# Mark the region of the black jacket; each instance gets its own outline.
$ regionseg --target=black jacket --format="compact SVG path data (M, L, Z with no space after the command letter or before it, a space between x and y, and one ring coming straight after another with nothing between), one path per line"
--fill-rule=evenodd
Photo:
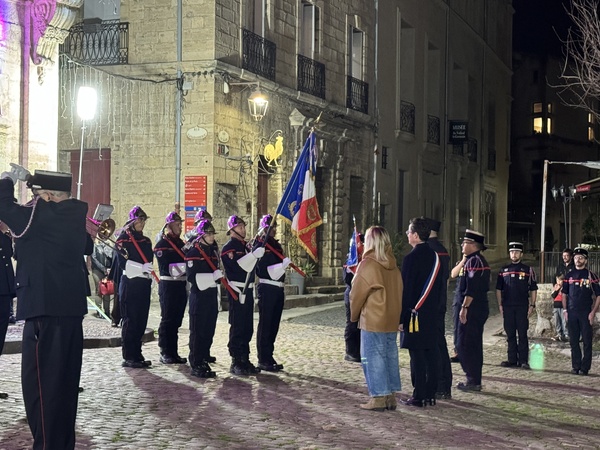
M15 279L12 261L13 251L13 246L12 239L4 233L0 233L0 296L9 296L14 297L16 296L15 289Z
M16 276L16 292L18 299L17 319L22 320L42 316L82 316L87 313L86 298L86 279L82 261L85 253L87 235L86 226L87 203L74 199L64 200L58 203L39 199L34 207L17 205L14 201L14 187L11 179L1 179L0 184L0 220L6 223L15 234L19 235L29 226L27 231L22 237L15 239L15 252L18 256Z

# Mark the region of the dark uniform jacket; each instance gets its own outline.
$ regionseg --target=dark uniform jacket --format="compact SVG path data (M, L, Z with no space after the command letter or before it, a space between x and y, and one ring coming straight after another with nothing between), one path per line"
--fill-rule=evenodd
M143 264L146 262L153 263L153 253L152 244L149 238L131 228L125 228L120 234L117 239L116 243L127 251L128 257L127 259L119 252L117 252L120 270L125 272L126 264L127 260L129 260ZM134 238L147 261L144 261L132 240ZM131 236L128 234L128 230Z
M579 270L575 269L567 274L563 282L562 293L568 295L567 302L567 312L580 312L589 314L593 305L593 296L600 296L600 288L598 276L594 273L586 269Z
M502 306L520 306L529 307L529 292L538 290L535 273L531 267L520 262L509 264L501 268L498 274L496 285L496 290L502 291Z
M154 247L154 253L157 259L159 268L159 272L161 276L171 276L169 269L170 264L180 263L184 262L184 257L180 255L170 243L171 243L183 253L184 241L178 236L165 235Z
M565 275L575 269L574 261L572 259L571 262L567 265L566 266L563 262L557 267L555 275L555 278L560 276L561 275Z
M13 251L13 246L12 239L4 233L0 233L0 296L7 296L14 297L16 296L15 289L15 279L12 261Z
M231 238L223 247L221 253L221 257L226 274L227 280L244 283L246 280L247 272L242 269L236 261L248 253L246 241L241 241L235 238ZM250 283L254 282L254 274L252 273L250 277Z
M435 253L425 242L416 245L409 254L404 257L402 268L402 276L404 287L403 293L401 322L404 328L403 347L411 349L427 349L435 346L437 333L437 319L440 306L441 292L444 287L440 276L441 268L436 277L432 287L427 297L418 311L419 332L409 333L409 325L412 312L422 295L435 263Z
M460 281L459 292L461 297L469 296L473 298L472 302L469 306L472 311L485 312L489 312L489 306L487 296L489 290L490 280L490 267L486 260L479 250L467 256L467 260L463 267L463 275L460 276Z
M277 264L282 262L282 258L279 257L265 245L265 252L262 258L257 262L256 273L259 278L266 279L271 279L267 269L271 265ZM268 244L283 255L283 251L282 247L278 241L272 237L269 237ZM253 250L261 246L263 246L264 238L260 240L258 238L255 244ZM285 280L285 274L273 281L284 282Z
M448 251L439 241L437 237L433 237L426 240L429 247L437 253L440 259L440 271L438 276L441 278L442 284L440 305L440 313L446 314L447 306L447 286L450 273L450 257Z
M82 316L87 313L86 298L86 279L82 261L86 246L87 233L86 226L87 203L74 199L70 199L59 202L47 202L39 198L34 208L20 205L14 202L14 187L11 179L2 179L0 183L0 220L6 223L15 234L20 235L29 224L28 230L22 237L15 240L15 251L17 255L16 292L19 300L17 315L18 320L29 319L41 316Z
M195 242L193 246L185 255L187 280L191 283L190 305L189 314L198 314L201 310L200 306L196 300L203 295L207 295L215 298L216 294L215 291L209 292L211 290L200 291L197 286L195 276L199 273L213 273L214 270L197 247L200 247L211 261L214 266L219 270L219 258L218 247L216 243L209 245L204 244L201 239Z

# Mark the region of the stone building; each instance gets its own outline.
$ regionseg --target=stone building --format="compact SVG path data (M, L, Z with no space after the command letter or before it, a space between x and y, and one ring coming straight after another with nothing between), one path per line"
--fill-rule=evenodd
M81 141L84 149L82 198L92 204L113 203L117 223L124 222L128 209L140 203L152 218L147 226L152 234L161 228L163 218L178 202L188 217L199 207L206 207L213 215L223 242L226 218L234 212L247 218L253 233L262 214L275 211L299 152L317 116L322 115L316 128L320 152L316 182L323 225L318 228L319 252L318 274L331 280L339 279L355 215L360 230L378 221L400 236L410 217L424 214L444 220L443 238L453 243L467 226L487 234L491 253L506 247L506 192L509 158L511 27L511 1L416 0L331 2L300 0L212 0L152 1L87 0L79 22L65 43L61 56L58 148L61 167L78 173ZM98 90L97 116L83 127L76 111L77 87L90 84ZM268 96L268 109L259 122L249 114L248 99L257 91ZM276 144L283 137L283 153L270 163L264 147ZM454 144L449 144L448 122L455 123Z

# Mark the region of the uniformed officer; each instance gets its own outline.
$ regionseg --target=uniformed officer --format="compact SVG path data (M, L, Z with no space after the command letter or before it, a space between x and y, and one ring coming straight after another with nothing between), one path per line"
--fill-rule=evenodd
M198 224L203 220L206 220L210 222L213 220L212 215L208 211L204 209L199 209L195 215L194 220L194 226L191 230L186 233L184 237L186 242L186 246L184 250L186 252L191 248L197 236L196 232Z
M260 369L254 366L249 360L250 351L249 344L253 334L253 316L254 304L253 291L255 274L254 270L257 260L264 255L264 247L260 247L252 251L248 250L248 245L245 240L246 234L246 222L237 215L232 215L227 222L230 239L222 248L221 257L226 276L233 288L239 292L239 297L236 301L228 292L229 306L229 320L230 328L228 348L232 361L230 372L236 375L244 375L260 373ZM249 282L244 290L247 277Z
M218 313L218 303L219 299L217 285L223 274L219 267L219 254L217 245L215 241L215 229L209 220L201 220L196 228L196 239L192 247L186 254L186 266L187 280L191 283L189 317L190 328L189 353L189 358L193 376L204 378L211 378L217 376L209 365L211 361L210 352L215 332Z
M13 243L11 238L9 229L6 224L0 221L0 356L2 353L3 348L11 314L11 303L16 295L15 290L15 284L14 271L12 262L13 250ZM6 393L0 392L0 399L8 397Z
M436 398L441 399L447 399L451 398L452 374L449 354L446 340L445 329L447 305L447 290L449 274L449 267L450 259L448 251L439 241L438 236L441 226L441 222L435 219L427 218L431 230L427 243L431 249L437 253L440 261L440 269L439 276L441 280L442 287L439 292L440 292L439 310L437 318L438 336L437 334L438 356L438 382Z
M178 355L178 330L181 326L187 302L185 256L183 251L184 243L181 238L182 224L182 219L177 212L170 212L165 219L165 224L162 231L162 238L155 244L154 251L159 267L159 298L161 310L161 320L158 331L158 344L161 352L160 361L164 364L185 364L187 360Z
M136 368L146 368L151 366L151 361L145 359L142 353L142 340L146 327L148 319L150 304L153 267L152 268L153 253L151 240L142 233L148 217L140 206L135 206L129 213L129 218L117 239L116 245L125 249L128 259L121 252L117 252L120 268L123 272L119 285L119 294L121 306L122 324L122 341L123 367Z
M22 391L28 423L34 439L33 449L73 449L75 445L75 430L83 347L82 319L87 310L85 287L86 281L82 261L87 240L86 225L87 203L70 198L72 174L37 170L33 177L22 166L12 165L12 171L0 175L0 219L10 227L15 241L15 255L17 255L16 292L18 300L17 319L25 321L22 339ZM14 200L14 185L17 180L26 181L35 196L29 207L18 205Z
M346 323L344 331L345 349L346 349L344 359L347 361L361 363L360 349L361 331L358 326L358 322L351 322L350 294L353 280L359 263L362 259L362 255L364 250L364 235L361 233L356 233L355 241L354 245L351 240L350 250L347 262L344 266L344 281L346 285L344 293L344 298L346 318ZM351 254L353 245L357 246L355 259Z
M274 345L279 329L285 298L284 290L285 272L290 263L290 258L284 257L282 247L275 237L277 226L272 215L268 214L262 217L260 224L260 236L254 244L254 250L261 247L265 248L264 256L258 261L256 271L259 281L257 289L259 316L259 322L257 332L258 367L262 370L276 372L283 369L283 365L277 363L273 357ZM265 235L270 228L268 237Z
M503 317L504 329L507 335L508 351L508 360L501 362L501 367L521 367L529 370L528 358L529 348L527 333L529 325L528 318L535 308L537 289L536 277L533 269L521 262L523 251L523 244L519 242L509 242L509 251L511 263L501 268L498 274L496 286L496 297L499 306L499 310Z
M571 351L572 367L571 374L587 375L591 367L592 353L593 323L600 304L600 288L598 276L587 269L588 251L580 246L573 250L575 268L566 275L563 283L562 298L564 315L567 321ZM583 345L583 357L580 345L580 338Z
M459 316L460 322L457 335L457 347L460 363L466 376L466 382L458 382L457 388L464 391L481 391L481 384L483 361L483 336L484 326L489 314L489 306L487 297L490 281L490 267L481 252L487 248L484 244L484 235L476 231L467 229L462 243L462 253L467 256L463 269L465 275L460 277L460 294L463 298Z

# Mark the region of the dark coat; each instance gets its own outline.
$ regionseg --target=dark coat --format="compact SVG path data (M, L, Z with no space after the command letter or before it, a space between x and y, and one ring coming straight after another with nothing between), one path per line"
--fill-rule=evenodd
M411 252L404 258L402 266L402 276L404 284L401 320L404 330L402 347L412 349L426 349L435 347L437 334L437 317L439 310L443 287L442 278L439 272L428 296L418 311L419 332L409 333L409 324L411 317L411 312L417 304L422 294L425 285L432 271L435 261L435 253L425 242L415 246Z
M21 237L15 240L15 252L18 256L16 276L16 291L18 299L17 319L22 320L42 316L82 316L87 313L86 296L86 278L82 262L85 252L87 235L86 226L87 203L74 199L64 200L58 203L38 199L35 208L14 203L14 187L11 179L1 179L0 184L0 220L6 223L15 234L19 235L29 226L27 232Z
M14 297L16 296L15 287L15 279L12 261L13 251L13 246L12 239L4 233L0 233L0 296L9 296Z
M264 244L265 254L257 263L256 270L256 274L259 278L266 279L272 279L268 272L268 267L272 265L281 263L282 259L274 253ZM268 241L269 245L283 255L283 249L280 243L272 237L269 237ZM263 245L264 238L256 240L253 250ZM285 274L275 281L284 282L285 278Z

